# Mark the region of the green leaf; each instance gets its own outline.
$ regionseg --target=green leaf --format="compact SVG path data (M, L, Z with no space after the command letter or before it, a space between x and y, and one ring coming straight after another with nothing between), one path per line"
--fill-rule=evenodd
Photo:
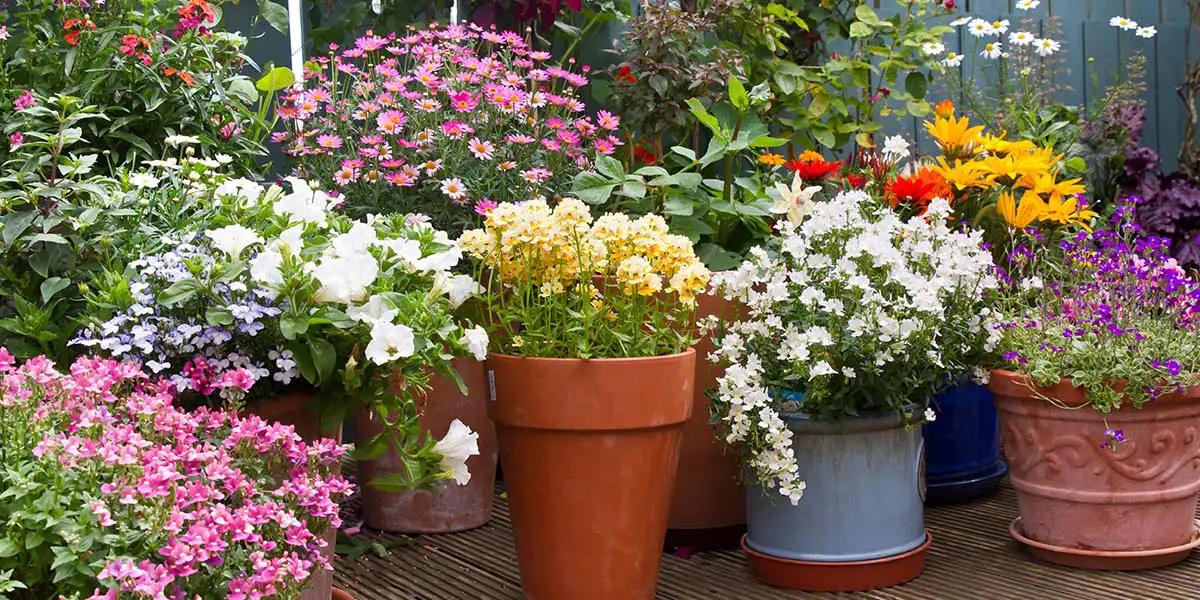
M258 102L259 98L259 94L254 83L247 78L243 77L236 77L228 84L228 93L248 104L252 104Z
M696 155L694 151L690 148L682 146L673 146L670 151L681 156L692 162L696 161Z
M910 100L906 102L906 110L908 114L914 117L923 117L931 112L931 108L928 102L923 100Z
M297 368L304 379L311 384L315 385L317 382L317 377L310 351L304 346L294 341L289 347L297 364ZM281 330L284 328L283 323L283 319L281 319Z
M1079 172L1086 170L1086 161L1081 157L1077 156L1065 161L1064 166L1069 169Z
M856 38L867 37L871 35L873 30L868 24L856 21L850 25L850 38ZM862 7L866 5L859 5Z
M750 141L750 146L758 148L774 148L788 143L787 139L771 137L772 136L760 136Z
M289 313L284 315L280 319L280 330L285 339L290 340L295 340L298 336L302 335L307 331L309 324L309 319L303 315L297 316ZM307 356L308 352L299 353Z
M927 93L927 80L924 74L918 71L912 71L906 76L904 84L906 92L915 100L923 100Z
M404 473L394 473L373 478L367 484L381 491L390 492L402 492L412 490L414 485L410 478Z
M704 243L696 245L696 254L705 264L713 272L729 270L735 268L740 265L743 261L741 257L713 243Z
M70 285L71 280L63 277L54 277L44 280L41 285L40 290L43 304L49 303L50 299L55 295Z
M656 92L659 98L665 98L667 91L667 80L663 77L659 75L651 75L648 79L649 86Z
M337 353L335 348L332 343L322 338L310 337L308 341L314 367L319 381L326 381L332 376L336 365L337 357Z
M227 309L220 307L209 307L206 311L205 316L206 322L212 325L229 325L234 322L234 318L231 312Z
M668 215L683 216L691 216L694 212L694 207L693 203L685 198L677 197L673 197L666 200L664 204L663 212Z
M645 197L646 193L646 187L643 181L639 179L626 179L621 186L621 195L635 199L640 199Z
M195 280L182 280L173 284L165 290L159 295L158 302L163 305L168 306L180 303L187 300L203 289L201 285Z
M265 20L275 29L280 33L287 34L289 29L289 19L288 10L282 6L269 0L258 0L259 16Z
M582 30L578 27L576 27L558 18L554 23L554 27L565 34L571 39L578 39L582 37Z
M877 25L880 21L878 16L871 7L864 3L860 3L855 10L855 18L858 20L871 25Z
M625 171L623 166L620 161L610 156L604 155L598 155L596 161L597 172L607 176L612 179L619 181L625 179Z
M28 238L27 243L31 244L39 242L58 244L68 244L67 239L60 235L49 233L39 233Z
M720 125L718 119L707 111L701 102L695 98L688 98L687 103L692 114L703 124L708 128L715 133L720 132Z
M836 144L836 139L834 133L828 129L815 129L811 131L811 133L815 140L824 147L833 148Z
M5 215L0 219L3 229L0 235L6 247L11 246L14 240L26 231L38 214L36 211L30 210L29 211L15 212Z
M731 75L728 84L729 97L731 104L741 112L744 112L749 109L749 98L745 88L741 81L735 75Z
M695 217L675 216L670 219L670 231L676 234L683 235L691 240L693 244L699 241L702 235L710 235L714 233L713 228L703 221Z
M819 119L827 113L830 105L830 96L821 90L814 93L808 108L810 115L813 119Z
M16 555L20 549L18 545L10 539L6 538L0 540L0 558L8 558Z
M270 70L265 74L255 83L255 87L260 91L266 93L271 93L280 91L294 84L296 80L295 75L290 68L277 66Z
M588 204L598 205L606 203L610 198L617 185L607 178L595 172L585 171L577 174L573 179L571 193L584 202Z

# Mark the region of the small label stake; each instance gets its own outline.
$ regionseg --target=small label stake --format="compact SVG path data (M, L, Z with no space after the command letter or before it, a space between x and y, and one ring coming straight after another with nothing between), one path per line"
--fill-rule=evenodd
M494 371L489 369L488 373L489 395L491 401L495 403L496 399L495 382Z

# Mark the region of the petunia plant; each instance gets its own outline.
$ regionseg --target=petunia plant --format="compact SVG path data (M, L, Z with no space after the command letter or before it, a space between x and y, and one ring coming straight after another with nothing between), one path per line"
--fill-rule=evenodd
M487 336L483 329L456 320L454 310L479 290L470 276L450 273L462 255L452 240L419 217L397 215L354 221L334 211L334 200L302 179L289 179L286 187L263 188L245 180L213 190L219 209L206 229L179 232L170 236L168 250L139 257L99 295L117 313L82 330L74 344L94 348L114 357L140 360L186 395L199 400L223 396L213 377L223 368L245 368L253 377L250 401L285 392L310 392L323 413L323 431L341 423L349 412L364 406L394 426L362 443L361 455L371 457L392 446L404 456L409 469L376 483L389 489L428 488L440 479L465 475L465 466L435 449L437 440L418 431L413 395L422 392L434 371L462 384L449 362L455 356L471 355L481 360L486 356Z

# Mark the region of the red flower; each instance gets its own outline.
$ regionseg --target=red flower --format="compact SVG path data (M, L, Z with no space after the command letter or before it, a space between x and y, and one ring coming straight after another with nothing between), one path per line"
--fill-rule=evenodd
M918 209L918 213L923 213L929 203L933 198L942 197L948 198L948 185L944 178L935 171L929 168L923 168L914 175L907 177L897 177L888 186L888 197L889 203L893 208L902 203L906 204Z
M858 174L849 173L845 175L845 180L851 189L862 190L867 180L865 176Z
M64 39L68 44L73 46L78 44L80 37L80 31L84 29L96 30L96 24L88 19L78 18L72 18L65 21L63 25L63 29L68 32L64 35Z
M636 146L633 151L634 157L646 164L652 164L656 161L657 157L654 153L641 146Z
M636 77L631 75L631 67L626 65L621 67L618 71L616 77L619 81L623 81L633 83L637 81Z
M797 159L789 162L785 165L791 172L800 174L801 178L806 181L815 181L822 180L842 166L842 161L828 162L823 159L819 160L803 160Z

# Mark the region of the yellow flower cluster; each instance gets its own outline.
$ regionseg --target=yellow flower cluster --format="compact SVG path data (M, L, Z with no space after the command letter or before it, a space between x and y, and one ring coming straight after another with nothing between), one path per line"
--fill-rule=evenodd
M997 213L1013 228L1022 230L1035 222L1050 224L1086 226L1096 213L1079 204L1075 196L1084 193L1086 189L1079 178L1060 179L1059 166L1065 155L1055 155L1053 149L1040 147L1028 140L1007 140L1004 135L985 134L982 126L971 126L967 117L956 119L952 108L940 110L934 121L925 123L926 131L938 142L943 154L933 168L947 180L957 197L985 195L994 200Z
M593 222L587 207L577 199L567 198L552 209L544 200L500 204L489 212L482 229L464 231L458 244L467 253L482 261L507 285L535 284L543 296L560 294L584 284L595 303L600 299L594 292L594 280L611 281L625 294L649 297L669 290L687 304L694 304L696 296L707 288L710 274L694 253L689 238L669 233L667 223L659 215L647 215L635 220L621 213L606 214Z

